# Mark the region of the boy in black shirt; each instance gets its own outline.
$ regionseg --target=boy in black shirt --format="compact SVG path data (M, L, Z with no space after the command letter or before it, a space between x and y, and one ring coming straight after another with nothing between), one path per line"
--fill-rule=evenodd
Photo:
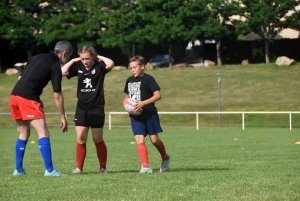
M130 69L133 75L127 79L124 90L125 95L126 93L125 99L130 99L136 103L135 110L143 109L142 114L138 116L130 115L131 124L132 130L134 134L135 140L137 145L138 153L140 157L141 166L140 173L152 173L153 171L149 165L147 148L145 144L145 137L149 134L150 139L152 143L157 149L161 155L162 159L161 167L160 168L160 172L164 172L168 170L168 166L170 159L170 155L166 153L165 147L162 141L158 138L158 133L162 131L159 120L157 109L155 106L155 102L161 99L160 88L154 78L150 75L144 73L145 65L145 61L143 57L139 56L135 56L130 59L129 66L130 64Z

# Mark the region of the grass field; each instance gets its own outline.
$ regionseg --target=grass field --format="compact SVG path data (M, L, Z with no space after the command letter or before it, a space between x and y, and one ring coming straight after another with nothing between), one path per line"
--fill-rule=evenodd
M222 68L216 67L208 68L202 67L196 68L172 69L164 68L146 71L146 73L153 75L159 84L161 88L162 99L155 104L160 112L209 111L218 111L218 86L216 74L222 72L221 83L221 111L300 111L299 99L300 95L300 84L299 80L300 68L300 64L296 63L290 66L277 66L273 64L229 65ZM106 103L105 108L107 112L119 112L124 111L121 104L125 96L123 92L126 79L131 75L131 71L113 71L107 74L104 85ZM259 127L288 128L288 115L259 115L254 114L245 116L246 127ZM18 75L8 76L2 73L0 76L0 112L9 112L9 96L13 87L17 80ZM69 79L63 78L63 92L65 99L65 107L67 112L74 112L77 100L76 95L77 78ZM162 125L171 126L195 126L195 115L161 115ZM53 97L52 87L50 83L44 90L42 97L45 107L45 112L57 112ZM222 126L227 127L241 127L241 115L222 115ZM202 126L218 126L218 115L201 115L199 121ZM15 126L15 122L11 121L10 116L0 115L0 128L11 128ZM127 116L123 117L119 116L113 118L114 124L121 125L128 125L128 120ZM47 125L58 125L57 120L60 118L56 115L47 116ZM293 127L300 128L300 115L293 115Z
M71 171L75 165L75 139L74 128L70 128L69 132L64 134L55 128L50 128L54 166L63 173L68 173L67 177L44 178L43 174L44 170L43 163L38 148L38 144L31 144L30 141L38 139L33 131L26 149L24 164L28 175L23 177L13 177L12 174L15 167L14 160L14 146L18 134L16 129L1 129L0 150L0 200L10 201L21 200L112 200L116 201L147 200L241 200L258 201L262 200L279 201L300 201L300 168L299 157L300 145L296 145L293 140L297 138L300 142L299 129L289 130L285 128L250 128L243 130L239 128L224 128L208 127L197 130L166 127L160 136L171 156L170 171L163 173L159 173L160 161L160 156L147 139L150 164L154 170L154 174L144 175L138 173L139 160L135 145L131 144L133 137L129 128L109 130L105 129L104 134L108 152L108 175L98 174L98 165L94 146L90 138L87 145L88 151L84 169L85 173L81 175L72 175ZM239 138L235 142L234 138Z

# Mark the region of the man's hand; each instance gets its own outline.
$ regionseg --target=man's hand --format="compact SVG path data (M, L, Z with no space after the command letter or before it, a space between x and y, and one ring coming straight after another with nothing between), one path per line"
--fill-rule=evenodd
M54 92L54 99L57 107L59 111L61 120L60 127L62 131L63 132L67 132L68 128L68 125L64 108L64 99L62 93L63 92Z
M60 127L63 133L68 131L68 123L66 119L67 118L62 118L61 121Z

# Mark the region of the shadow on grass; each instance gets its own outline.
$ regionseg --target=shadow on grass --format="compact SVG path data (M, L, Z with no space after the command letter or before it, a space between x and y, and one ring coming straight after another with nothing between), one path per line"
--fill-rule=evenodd
M189 172L206 171L227 171L233 168L221 168L217 167L199 168L181 167L183 168L171 168L167 171L170 172ZM125 170L113 171L109 171L109 173L107 174L122 173L137 173L140 171L137 169L133 170ZM99 174L99 172L85 172L82 174ZM156 172L160 172L160 169L156 168L153 168L153 171Z
M212 167L204 168L187 167L183 167L181 168L171 168L167 171L174 172L190 172L205 171L225 171L225 170L227 171L231 169L232 168L222 168L214 167L216 168ZM159 171L159 169L156 170Z

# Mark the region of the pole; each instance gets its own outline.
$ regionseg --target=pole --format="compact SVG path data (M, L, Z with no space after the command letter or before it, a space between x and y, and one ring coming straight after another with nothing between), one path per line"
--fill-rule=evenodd
M134 50L136 50L135 46L135 42L132 46L132 55L135 56L136 55L136 51Z
M221 107L221 100L220 87L221 77L221 73L217 73L216 75L218 78L218 112L219 110L218 118L219 116L218 121L219 128L221 125L221 113L220 115Z

